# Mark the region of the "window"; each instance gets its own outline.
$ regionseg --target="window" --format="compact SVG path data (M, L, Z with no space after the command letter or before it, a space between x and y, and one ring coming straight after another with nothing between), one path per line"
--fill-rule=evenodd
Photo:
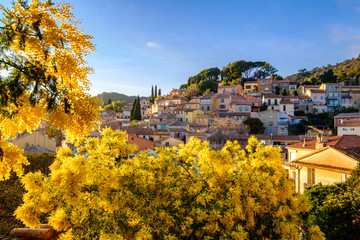
M275 105L277 105L277 99L275 99Z
M283 111L286 111L286 105L283 105Z
M188 115L188 112L186 112L186 115Z
M269 126L273 126L273 122L271 121L269 121Z
M170 145L169 142L166 142L165 145L167 147L171 146Z
M224 103L224 99L221 99L221 103Z
M314 100L318 99L317 98L316 94L314 97Z
M347 131L347 128L343 128L343 131Z
M282 133L286 132L285 131L285 128L281 128L280 131Z
M310 187L311 186L315 184L315 169L311 168L308 168L307 171L307 183Z
M323 96L320 96L320 99L323 99Z
M268 105L271 105L271 101L272 100L268 99Z
M347 177L347 175L345 174L341 174L341 182L344 183L346 181Z
M269 83L271 81L267 80L266 79L265 83Z
M222 109L226 109L226 105L219 105L219 108Z
M350 128L350 131L354 131L354 128Z
M241 112L243 111L243 107L238 107L238 111Z
M249 107L245 107L244 110L245 111L250 111L250 108Z

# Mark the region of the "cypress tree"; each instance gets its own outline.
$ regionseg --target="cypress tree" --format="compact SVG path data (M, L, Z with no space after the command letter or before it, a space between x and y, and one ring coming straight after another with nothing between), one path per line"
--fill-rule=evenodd
M113 102L112 101L109 97L107 105L109 105Z
M158 94L158 96L161 96L161 89L159 89Z
M137 102L137 98L136 97L133 103L132 108L130 112L130 119L131 121L134 120L134 116L137 103L135 102Z
M157 85L155 85L155 94L154 99L158 98L157 97Z
M154 88L152 84L151 95L151 99L150 97L151 100L149 101L153 102L154 96Z
M138 96L134 112L134 120L141 120L141 108L140 101L140 97Z

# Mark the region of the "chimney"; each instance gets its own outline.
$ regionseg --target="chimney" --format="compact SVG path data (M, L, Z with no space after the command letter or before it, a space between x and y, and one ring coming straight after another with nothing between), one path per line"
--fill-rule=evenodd
M322 135L321 138L321 142L323 143L327 143L328 141L328 136Z

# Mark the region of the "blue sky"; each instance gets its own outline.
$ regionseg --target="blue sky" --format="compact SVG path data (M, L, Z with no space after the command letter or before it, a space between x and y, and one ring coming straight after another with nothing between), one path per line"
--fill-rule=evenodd
M310 69L340 62L350 58L357 57L360 52L360 0L305 0L301 1L283 0L259 0L255 1L227 0L220 1L186 0L177 1L167 0L85 0L69 1L73 5L76 18L84 20L81 26L86 33L94 36L97 52L88 57L89 64L96 71L90 78L93 85L91 94L113 91L130 95L149 96L153 84L162 89L162 93L167 93L173 88L177 88L189 78L206 68L217 67L221 68L231 62L239 60L256 61L267 61L279 70L278 74L284 77L296 73L303 68Z

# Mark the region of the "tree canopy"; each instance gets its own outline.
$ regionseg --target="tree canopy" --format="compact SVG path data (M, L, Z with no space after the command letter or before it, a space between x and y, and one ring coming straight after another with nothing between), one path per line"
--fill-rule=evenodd
M91 133L100 110L97 100L85 92L89 90L90 84L87 78L88 74L92 73L92 69L86 65L85 56L96 49L91 42L92 36L84 34L82 30L76 27L81 23L75 19L71 12L72 6L66 3L54 4L49 1L43 2L32 0L29 4L25 1L19 0L13 4L11 10L1 6L3 13L2 21L3 25L0 29L0 70L7 72L5 76L0 77L0 130L1 134L0 147L2 154L0 166L0 179L8 177L11 169L20 174L22 170L21 165L26 162L25 157L20 157L21 151L5 142L2 138L9 138L19 132L31 131L37 128L42 120L47 120L54 128L63 129L70 142Z
M253 79L266 78L271 76L275 74L278 70L267 62L263 62L259 61L255 62L241 60L229 64L221 70L221 79L233 80L236 79Z
M49 224L62 233L63 239L228 239L299 239L301 221L297 214L308 209L304 196L295 192L294 185L281 165L282 161L279 148L259 144L255 138L251 137L245 152L238 143L228 142L221 151L215 151L208 148L208 143L193 139L178 148L158 148L156 157L143 152L129 160L126 156L134 150L133 146L126 144L126 133L105 129L101 138L91 138L86 141L83 149L78 150L85 154L73 154L71 150L66 148L59 150L49 176L44 176L40 173L29 173L22 180L27 192L24 197L26 201L16 212L16 216L28 226L35 227L39 224L39 216L43 215L48 216Z
M187 82L187 86L189 86L192 84L198 84L202 81L206 80L210 80L216 82L220 73L220 69L216 67L213 68L205 69L196 75L189 78Z

